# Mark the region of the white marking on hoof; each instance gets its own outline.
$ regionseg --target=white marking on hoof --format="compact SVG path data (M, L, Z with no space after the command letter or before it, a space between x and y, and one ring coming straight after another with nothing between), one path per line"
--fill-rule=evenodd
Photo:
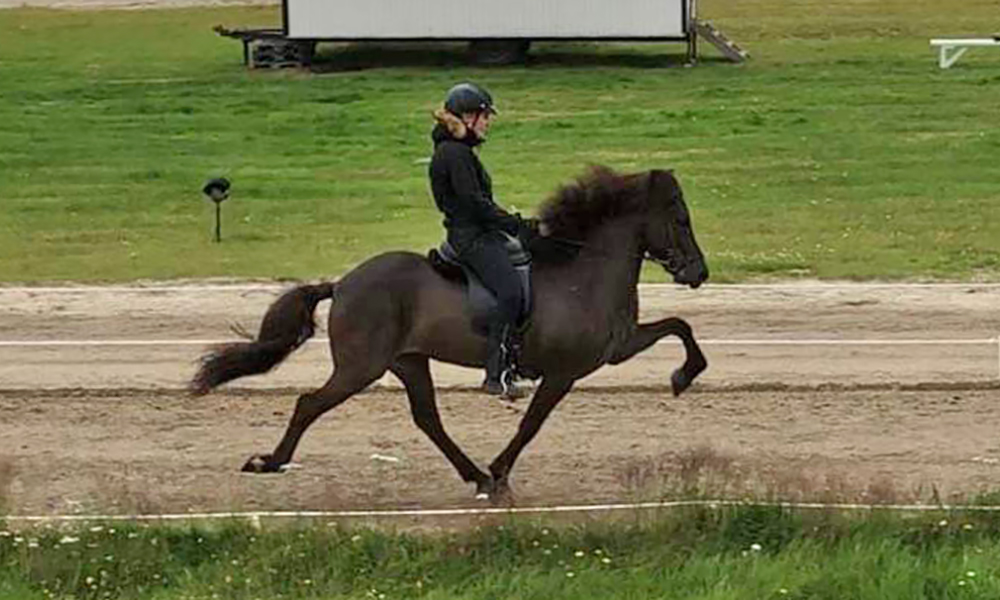
M290 462L282 465L279 468L279 472L283 473L291 470L295 470L302 469L302 465L298 463L294 463Z
M484 501L489 500L489 494L484 492L481 492L476 494L475 499L478 501Z

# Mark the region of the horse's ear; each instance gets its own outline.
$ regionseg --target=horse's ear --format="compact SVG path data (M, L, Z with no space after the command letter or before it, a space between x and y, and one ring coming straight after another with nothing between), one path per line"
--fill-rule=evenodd
M654 169L649 172L648 177L649 193L651 198L659 199L670 207L679 201L683 203L683 195L680 184L674 174L673 170L664 170Z
M666 185L675 185L676 181L672 170L653 169L649 173L648 179L650 188L653 189L659 186Z

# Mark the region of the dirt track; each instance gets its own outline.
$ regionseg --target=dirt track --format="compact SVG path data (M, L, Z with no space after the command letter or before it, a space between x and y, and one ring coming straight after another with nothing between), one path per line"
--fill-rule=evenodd
M666 376L681 356L676 345L657 346L635 361L591 376L559 408L517 466L514 478L519 505L656 498L689 485L728 495L779 493L783 498L905 500L928 499L935 487L944 497L996 488L1000 467L997 346L730 346L734 339L985 339L1000 333L1000 288L987 286L906 287L802 286L767 288L711 286L696 292L661 286L642 290L643 319L679 314L691 320L712 366L691 393L675 400L666 392ZM194 400L178 392L202 347L198 344L157 347L0 347L0 495L17 514L103 510L152 512L196 510L452 506L469 504L472 492L410 421L405 399L390 379L321 420L306 438L296 459L304 467L281 476L247 476L236 471L249 454L270 450L284 428L295 394L273 388L318 386L330 371L324 345L312 345L275 373L247 383L248 388ZM0 342L56 340L194 340L228 338L233 321L252 328L277 291L276 287L191 287L179 289L0 290ZM525 404L509 407L462 390L443 391L440 397L446 428L477 462L484 466L510 438ZM477 383L479 372L442 368L436 372L442 389ZM375 454L399 458L397 463L371 458Z

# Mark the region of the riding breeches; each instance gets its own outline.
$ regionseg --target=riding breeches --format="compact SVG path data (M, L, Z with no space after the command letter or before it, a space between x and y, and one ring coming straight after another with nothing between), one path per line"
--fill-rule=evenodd
M472 270L484 285L496 298L499 306L497 312L491 320L493 325L499 328L512 327L516 324L522 308L523 302L520 277L510 259L506 248L507 238L500 232L490 232L479 236L470 243L458 248L459 256L463 263Z

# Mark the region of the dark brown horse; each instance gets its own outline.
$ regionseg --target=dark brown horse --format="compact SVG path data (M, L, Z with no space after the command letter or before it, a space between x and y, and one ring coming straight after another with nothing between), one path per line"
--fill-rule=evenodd
M202 394L230 380L270 370L314 334L313 312L318 302L333 298L328 329L335 370L324 386L299 398L284 436L272 454L253 456L242 469L251 472L276 472L289 462L303 433L317 419L390 371L404 383L415 422L441 450L466 482L476 483L477 495L502 495L508 490L508 478L515 460L574 382L606 364L620 364L667 335L678 335L686 349L686 361L670 378L674 395L683 392L707 365L687 323L678 317L639 325L637 284L643 259L651 259L663 265L677 283L698 287L709 275L693 232L679 183L669 170L621 175L604 168L594 168L572 185L564 187L541 207L540 220L547 235L533 239L533 318L524 336L520 365L542 378L513 439L489 466L489 475L476 466L445 432L436 405L428 359L481 368L485 359L485 338L473 333L461 284L441 276L423 255L395 251L371 258L336 282L299 286L285 293L268 308L256 340L222 346L205 357L191 387Z

